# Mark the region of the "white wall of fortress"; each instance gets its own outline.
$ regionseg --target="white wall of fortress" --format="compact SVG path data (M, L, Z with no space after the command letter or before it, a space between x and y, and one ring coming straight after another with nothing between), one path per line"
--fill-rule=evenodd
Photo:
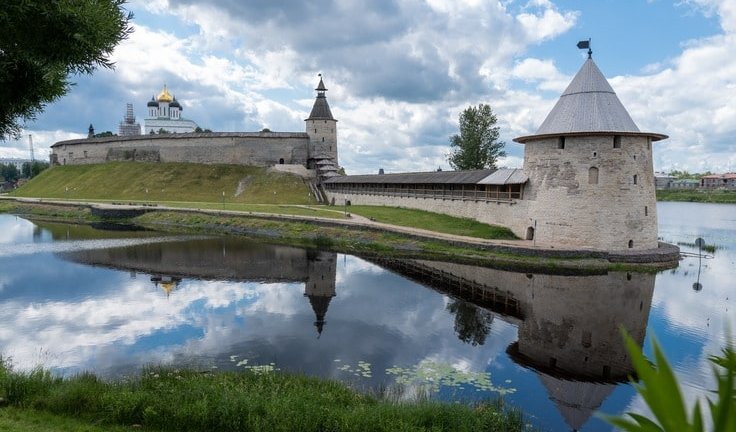
M620 148L614 148L614 135L604 136L566 137L564 149L559 149L557 137L527 142L524 154L524 172L530 177L524 192L524 197L530 204L527 219L536 220L535 237L538 245L596 249L600 250L653 249L658 248L655 184L653 174L651 140L645 136L621 136ZM590 183L590 168L598 168L597 183Z
M466 218L471 218L483 223L504 226L510 229L522 239L530 222L525 216L528 212L529 202L524 200L502 201L493 202L472 200L413 197L387 196L372 194L361 194L336 192L327 190L326 193L331 201L334 197L336 205L343 205L346 200L350 201L351 205L373 205L402 207L422 210Z
M109 137L63 141L52 146L52 159L55 155L57 164L90 164L124 160L197 163L210 164L243 164L259 166L270 166L279 164L283 158L283 164L293 164L306 165L309 154L310 135L304 133L255 132L257 133L199 133L155 135L143 135L128 137Z

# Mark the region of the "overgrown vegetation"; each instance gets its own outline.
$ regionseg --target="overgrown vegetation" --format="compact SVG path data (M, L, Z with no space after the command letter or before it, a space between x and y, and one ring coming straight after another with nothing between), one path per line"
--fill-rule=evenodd
M284 204L316 204L315 198L311 196L308 187L301 178L290 174L270 171L265 168L236 165L209 165L185 163L116 163L59 166L45 171L11 195L17 196L45 198L157 202L174 201L228 203Z
M0 359L0 394L15 411L28 413L32 417L49 413L95 425L140 425L146 430L175 431L306 431L521 431L527 428L520 412L504 409L499 402L482 402L472 406L443 403L430 400L408 403L391 402L357 392L337 382L278 372L261 373L253 371L213 373L160 367L148 368L135 378L108 382L88 373L69 378L54 377L48 371L38 368L28 372L16 372Z
M488 239L518 239L509 228L485 224L468 218L461 218L419 210L392 207L370 206L351 206L347 209L352 213L371 218L379 222L395 225L425 229L431 231Z
M672 370L658 343L653 338L652 345L656 364L650 363L630 336L625 334L625 341L640 382L634 382L634 387L644 400L651 411L653 418L630 412L620 416L605 416L606 420L624 430L634 432L678 432L682 431L699 432L707 430L715 432L731 432L736 430L736 351L731 344L723 349L720 355L710 357L717 386L707 401L711 426L708 427L703 415L701 401L697 400L689 413L682 394L679 383Z
M728 190L656 190L656 197L658 201L700 202L707 203L736 203L736 191Z

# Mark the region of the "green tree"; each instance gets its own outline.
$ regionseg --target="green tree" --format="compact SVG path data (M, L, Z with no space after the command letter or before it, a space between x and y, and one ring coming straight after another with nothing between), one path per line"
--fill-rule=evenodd
M447 310L455 315L454 329L459 339L465 343L469 343L474 346L483 345L489 333L493 317L489 312L471 303L461 300L455 300L447 306Z
M15 182L20 176L17 167L12 163L10 164L0 164L0 177L5 181Z
M73 1L69 0L41 1L5 0L0 8L0 80L0 140L20 136L21 122L33 119L44 109L45 105L55 101L67 93L73 84L68 80L71 74L90 74L98 67L110 69L114 67L109 57L116 45L127 37L133 31L129 24L132 14L123 10L124 0Z
M49 163L37 161L27 162L23 163L21 171L23 177L28 178L33 178L41 172L49 167Z
M451 152L448 158L449 164L456 170L465 170L491 168L495 168L497 159L506 155L504 148L505 142L499 141L500 129L496 124L497 119L490 106L486 104L480 104L476 107L470 106L462 112L459 118L459 127L460 133L454 135L450 138Z

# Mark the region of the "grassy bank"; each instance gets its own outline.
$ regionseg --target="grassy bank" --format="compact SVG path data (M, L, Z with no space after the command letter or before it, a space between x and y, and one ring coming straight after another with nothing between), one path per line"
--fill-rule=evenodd
M400 208L356 205L347 208L349 212L370 218L376 221L389 224L423 229L432 231L486 239L518 239L509 228L486 224L467 218L461 218L419 210Z
M116 163L59 166L46 170L16 191L12 192L13 196L45 198L162 202L167 201L178 201L223 203L292 204L315 204L316 200L310 196L308 187L300 177L294 175L271 171L265 168L234 165L209 165L178 163Z
M471 406L426 400L412 403L399 403L357 392L337 382L278 372L257 373L252 371L214 373L166 368L149 368L136 378L108 382L90 374L61 379L40 368L28 373L14 372L0 360L0 395L11 408L0 408L0 425L20 426L11 430L119 430L123 426L162 431L306 431L516 431L527 430L519 412L503 410L498 403L482 403ZM32 429L25 426L52 421L58 428ZM89 425L91 429L61 429L64 423L74 426Z
M171 211L155 211L122 222L141 226L152 230L173 233L246 236L260 239L269 243L318 248L361 256L380 256L384 258L417 258L438 260L505 269L513 271L537 271L559 274L598 274L608 271L624 271L649 272L671 267L671 264L632 264L612 263L604 259L579 257L555 258L525 255L507 251L483 249L473 245L454 244L443 240L422 239L387 231L320 225L314 223L261 218L244 215L235 216ZM91 214L89 209L80 207L63 207L41 203L22 203L0 200L0 213L4 212L22 215L28 218L56 222L89 223L106 222Z
M711 191L691 190L656 190L656 196L658 201L700 202L707 203L736 203L736 191L716 190Z

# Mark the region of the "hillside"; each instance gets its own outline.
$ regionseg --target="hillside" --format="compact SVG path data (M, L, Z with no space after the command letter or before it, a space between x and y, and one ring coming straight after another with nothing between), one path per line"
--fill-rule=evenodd
M309 188L299 176L278 172L270 172L267 168L236 165L209 165L178 163L119 163L56 166L45 171L10 195L22 197L137 201L154 201L222 202L223 198L228 203L269 204L315 204L316 200L309 195Z

